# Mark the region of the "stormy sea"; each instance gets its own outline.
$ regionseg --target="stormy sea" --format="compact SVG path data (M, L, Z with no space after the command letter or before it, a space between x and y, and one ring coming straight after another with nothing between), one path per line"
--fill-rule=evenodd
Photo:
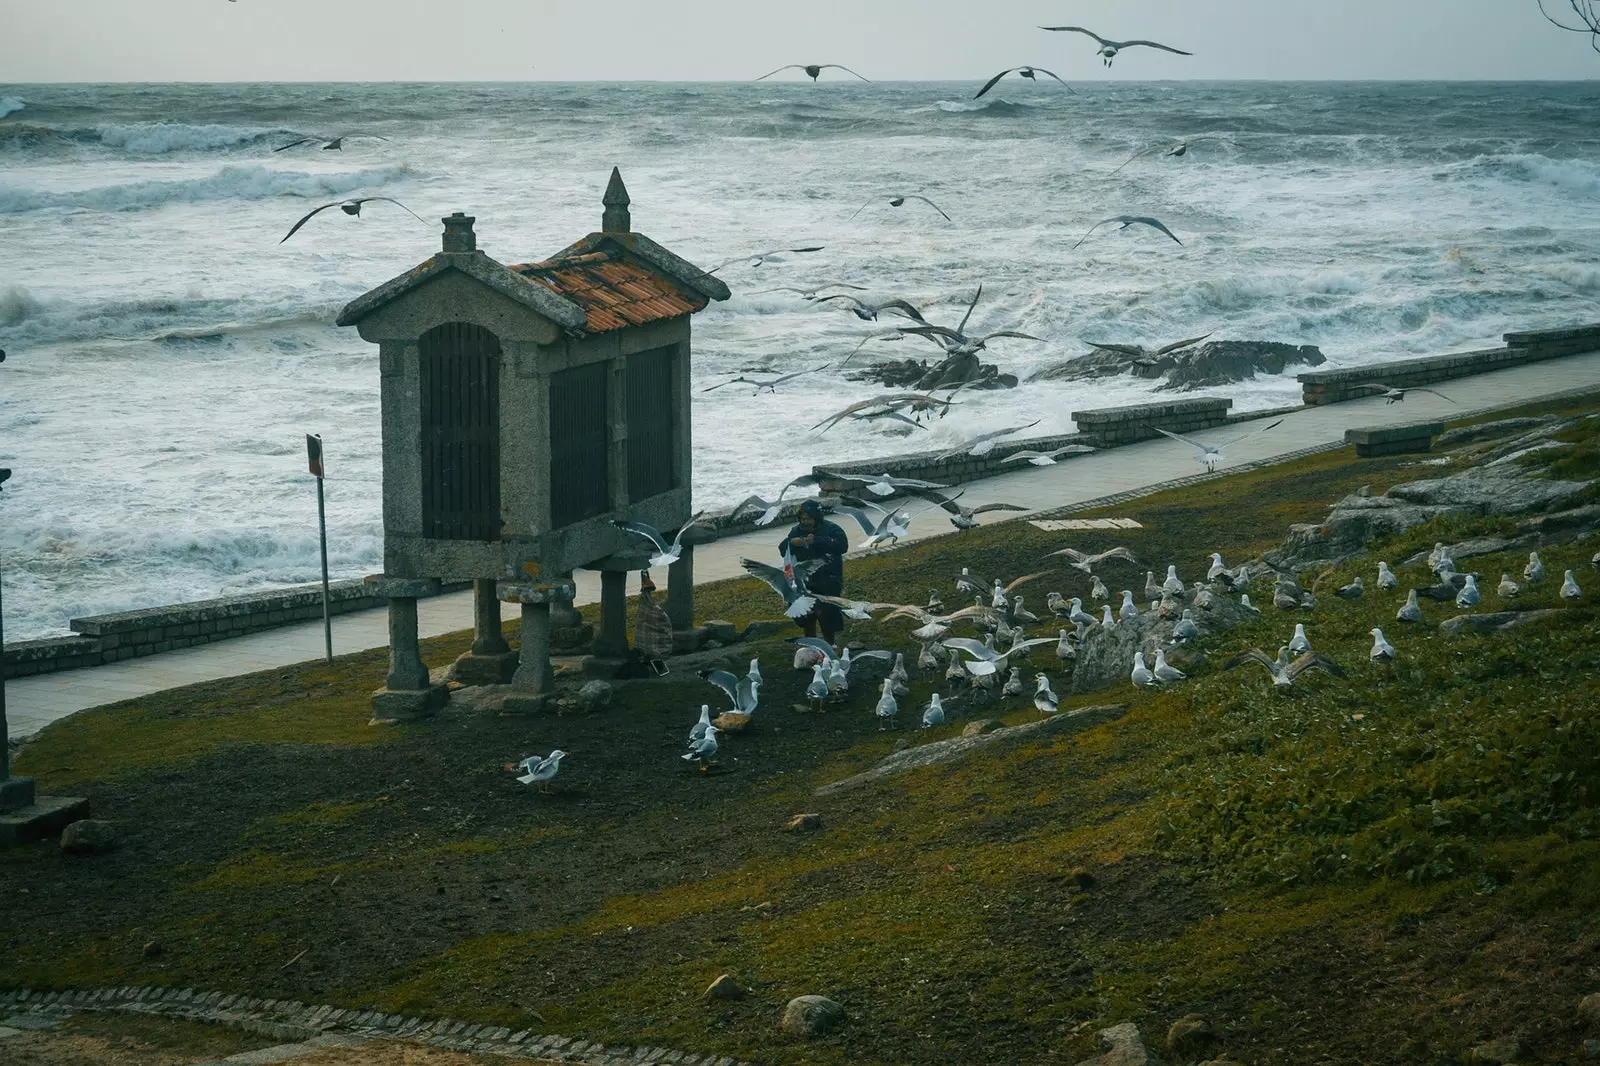
M633 226L698 264L804 243L824 250L722 271L735 296L696 317L694 378L700 390L741 372L830 367L759 398L746 386L695 393L696 504L710 508L766 491L818 463L933 448L986 428L1038 419L1037 433L1069 432L1071 410L1146 399L1156 382L1126 377L1083 383L1027 381L1029 374L1107 341L1156 345L1195 335L1319 345L1333 367L1492 345L1501 333L1600 319L1600 84L1073 83L1006 83L974 103L975 83L0 85L0 464L15 469L0 514L7 638L60 634L69 618L317 579L316 496L305 467L303 434L327 439L330 552L335 577L381 567L377 350L332 322L341 304L433 254L444 213L475 214L480 248L506 263L543 258L599 226L602 189L617 164L632 194ZM1016 389L974 394L930 431L851 422L818 436L808 427L876 386L846 379L837 364L878 326L770 287L835 280L928 302L932 320L953 323L981 281L975 324L1044 338L995 341L984 357L1024 380ZM1242 410L1295 402L1295 367L1221 390ZM353 218L327 210L282 244L292 222L320 203L364 195L393 196L430 222L378 201ZM851 364L940 354L915 337L869 343ZM1160 217L1183 244L1148 229L1105 227L1073 249L1094 222L1121 213ZM1141 147L1196 138L1181 158L1152 151L1112 173ZM952 216L949 222L919 201L887 205L897 193L924 193Z

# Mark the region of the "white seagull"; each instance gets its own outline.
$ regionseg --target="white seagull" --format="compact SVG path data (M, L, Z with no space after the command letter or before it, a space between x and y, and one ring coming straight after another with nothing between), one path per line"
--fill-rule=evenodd
M1475 575L1469 574L1465 578L1466 583L1456 597L1455 602L1457 607L1465 608L1477 605L1481 598Z
M1217 466L1225 461L1223 450L1252 436L1273 429L1284 420L1278 419L1263 428L1214 445L1203 443L1188 437L1157 427L1150 427L1160 434L1196 449L1195 461L1206 467L1208 472L1214 472Z
M1394 661L1396 654L1394 647L1386 639L1381 628L1375 627L1368 631L1373 638L1373 644L1369 654L1372 662L1389 662Z
M1416 623L1421 622L1423 617L1417 598L1417 590L1413 588L1408 593L1406 602L1396 613L1397 620L1405 622Z
M561 759L566 756L566 752L556 749L547 756L542 758L536 756L527 758L518 763L516 768L526 772L516 780L524 784L538 784L541 791L549 791L548 784L558 773Z
M1398 579L1389 566L1388 562L1380 561L1378 567L1377 586L1382 590L1394 590L1398 584Z
M1130 677L1132 684L1136 687L1154 687L1157 683L1155 676L1147 666L1142 651L1137 651L1134 656L1133 665Z
M1039 466L1055 465L1061 456L1075 454L1086 454L1096 451L1095 447L1079 444L1072 444L1047 452L1024 449L1011 453L1002 462L1025 460L1032 465Z
M1181 246L1183 242L1163 223L1154 217L1146 216L1118 215L1097 222L1071 247L1075 249L1083 243L1100 227L1113 223L1120 223L1120 229L1124 230L1135 224L1144 225L1159 230Z
M1158 682L1169 683L1186 679L1188 675L1167 663L1164 650L1157 648L1155 663L1151 671Z
M1569 569L1565 571L1564 581L1560 589L1560 595L1564 600L1575 601L1581 598L1581 590L1575 580L1573 571Z
M1117 615L1124 621L1136 618L1140 613L1133 601L1133 595L1131 590L1124 590L1120 593L1124 599Z
M714 761L718 751L716 737L719 731L715 725L710 725L699 739L692 741L689 745L689 749L682 757L685 761L698 762L701 772L708 771L710 764Z
M874 712L880 721L880 728L886 728L895 721L899 710L898 703L893 692L893 679L885 678L882 685L881 695Z
M1186 608L1182 613L1180 620L1175 624L1172 636L1174 643L1185 643L1190 640L1195 639L1200 635L1198 627L1194 621L1191 610Z
M1303 623L1296 623L1292 639L1287 646L1290 654L1299 655L1311 650L1311 645L1305 630Z
M1108 69L1121 50L1131 47L1141 46L1150 47L1176 54L1188 56L1194 54L1158 42L1141 39L1118 41L1107 39L1084 27L1076 26L1040 26L1044 30L1054 32L1077 32L1093 38L1098 44L1097 54L1103 58L1104 64Z
M1531 583L1537 583L1543 580L1545 575L1545 569L1537 551L1530 552L1529 560L1524 569L1524 578Z
M1498 595L1504 599L1514 598L1520 594L1520 586L1510 578L1509 573L1503 572L1497 588Z
M945 720L945 713L942 703L941 696L937 693L933 693L930 702L923 710L922 717L922 728L927 729L944 724Z
M1056 694L1052 691L1048 677L1043 673L1038 673L1036 677L1036 691L1034 697L1034 706L1044 714L1056 714L1059 709L1059 700Z
M650 559L651 567L667 567L679 560L682 549L682 539L687 530L697 524L703 512L697 512L682 526L669 544L662 533L649 524L628 520L614 519L611 524L622 531L631 533L649 540L658 551Z

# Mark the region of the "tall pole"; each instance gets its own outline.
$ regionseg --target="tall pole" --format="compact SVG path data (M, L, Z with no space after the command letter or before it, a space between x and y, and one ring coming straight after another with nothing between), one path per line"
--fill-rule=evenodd
M3 625L3 582L0 582L0 782L9 781L11 777L9 759L9 741L5 702L5 675ZM11 471L6 468L0 468L0 488L11 475ZM0 353L1 360L4 353Z
M324 490L324 470L322 440L320 436L308 434L306 438L309 470L316 477L323 595L322 599L326 661L331 664L333 660L330 611L329 570L328 566Z

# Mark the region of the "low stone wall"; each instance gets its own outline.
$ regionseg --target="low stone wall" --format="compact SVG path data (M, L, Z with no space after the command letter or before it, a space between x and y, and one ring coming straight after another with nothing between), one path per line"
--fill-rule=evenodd
M1078 411L1071 413L1085 443L1101 448L1138 442L1159 436L1157 428L1176 433L1188 433L1229 423L1233 400L1225 398L1199 398L1193 399Z
M322 618L322 588L320 583L119 613L72 619L68 625L78 635L8 643L4 649L4 675L9 678L91 666L202 644L295 623ZM330 582L329 614L342 614L386 605L386 598L374 594L363 578ZM472 587L468 581L441 585L441 592Z
M852 485L847 476L867 476L885 473L898 477L922 479L945 485L953 485L1024 469L1028 466L1024 460L1007 461L1009 456L1024 450L1047 452L1072 444L1093 444L1081 434L1067 434L999 442L983 457L974 457L963 452L948 456L942 451L915 452L857 462L837 463L816 467L813 472L822 478L820 488L825 495L845 492ZM831 478L826 474L842 474L847 478Z
M1374 395L1372 390L1356 387L1367 383L1379 383L1394 387L1415 387L1600 349L1600 323L1564 329L1506 333L1504 347L1471 351L1332 370L1311 371L1297 375L1306 405L1323 405Z

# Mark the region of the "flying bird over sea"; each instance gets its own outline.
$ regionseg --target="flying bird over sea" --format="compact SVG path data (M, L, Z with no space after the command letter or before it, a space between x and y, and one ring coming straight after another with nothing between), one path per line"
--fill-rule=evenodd
M1139 346L1127 344L1088 342L1093 348L1125 354L1137 358L1156 358L1201 342L1213 335L1215 330L1202 336L1176 341L1149 351Z
M818 298L816 302L825 303L837 300L846 301L849 309L859 318L864 321L877 321L879 315L887 311L892 311L916 322L927 324L920 309L903 299L893 298L876 303L868 303L848 294L835 294Z
M829 69L841 69L865 82L870 82L870 80L849 68L839 64L829 63L825 64L789 64L776 69L754 80L757 81L764 80L789 69L800 69L816 83L822 70Z
M1152 426L1158 433L1196 449L1195 461L1205 466L1208 472L1214 472L1217 466L1226 460L1222 450L1252 436L1266 432L1280 424L1284 420L1278 419L1259 430L1233 438L1215 445L1205 444L1188 437L1157 427Z
M855 501L864 505L859 507L842 504L834 505L833 512L855 519L867 537L856 547L861 548L872 547L883 541L897 541L908 534L910 516L899 508L887 509L873 503Z
M1205 141L1222 140L1220 136L1207 135L1180 141L1175 145L1169 146L1163 143L1149 145L1137 151L1110 173L1115 174L1135 160L1145 155L1161 152L1165 155L1171 157L1184 157L1191 145Z
M346 214L352 216L360 216L362 205L375 201L390 202L400 207L419 221L425 221L403 204L393 198L381 196L374 196L337 201L318 206L299 219L279 243L284 243L315 215L329 208L337 207Z
M627 520L614 519L611 525L625 532L631 533L649 540L656 549L656 554L651 557L650 565L654 567L666 567L676 562L681 554L683 536L688 529L697 524L703 512L697 512L679 530L671 542L666 541L664 534L648 524Z
M907 200L919 200L930 206L948 221L952 221L949 215L929 198L921 194L892 194L887 199L889 206L897 208L903 206ZM874 198L856 210L847 221L852 220L869 206L878 201L878 198Z
M1039 423L1040 419L1036 419L1027 424L991 431L966 439L960 446L941 455L940 459L950 458L963 454L979 458L988 454L993 450L998 439L1033 427Z
M1156 218L1145 216L1118 215L1103 220L1097 223L1076 243L1072 246L1074 250L1089 238L1100 227L1113 223L1120 223L1120 229L1124 230L1135 224L1139 224L1155 228L1169 237L1181 246L1183 242L1164 224Z
M1129 47L1142 46L1150 47L1185 56L1194 54L1180 49L1153 41L1140 39L1121 41L1106 39L1086 28L1077 26L1040 26L1041 29L1054 32L1077 32L1093 38L1099 45L1096 53L1104 59L1104 65L1109 68L1120 51Z
M723 268L737 264L747 264L753 267L759 267L769 259L784 255L813 253L823 250L825 246L802 246L798 247L773 249L764 252L729 258L702 272L706 275L714 274Z
M939 399L929 394L913 392L882 394L855 403L821 420L810 428L824 432L844 419L875 408L885 408L889 410L897 410L904 407L918 405L936 406L946 408L952 405L951 401Z
M858 291L868 291L866 287L842 282L833 281L819 284L813 287L795 286L778 286L749 293L750 296L768 294L781 291L794 293L809 301L816 300L819 293L826 289L833 288L840 288Z
M828 477L864 485L873 495L884 497L894 495L898 489L943 489L949 486L912 478L901 478L885 473L862 476L845 475L823 472Z
M1016 68L1009 68L993 76L975 95L973 99L978 99L986 94L1002 79L1008 74L1015 73L1022 78L1030 80L1036 80L1036 74L1044 74L1054 79L1070 92L1076 94L1066 82L1053 72L1042 68L1024 65Z
M1096 451L1095 447L1078 444L1072 444L1047 452L1042 452L1024 449L1010 454L1002 461L1007 462L1026 459L1031 465L1040 466L1055 465L1059 457L1072 454L1084 454Z
M752 395L758 395L764 389L775 393L776 386L805 375L818 372L827 368L830 364L825 363L818 366L782 375L776 378L763 381L746 377L742 375L706 388L701 391L709 392L731 384L742 383L754 386L756 391Z
M1383 393L1387 404L1402 402L1407 394L1414 392L1423 392L1432 394L1453 404L1456 402L1437 390L1417 386L1404 388L1394 387L1379 383L1365 383L1352 386L1352 388L1369 390Z
M346 134L329 139L318 137L302 137L274 149L274 152L281 152L305 144L320 144L323 150L342 150L342 144L344 140L358 137L385 140L389 138L368 134Z
M748 507L754 506L762 508L763 512L756 520L756 526L770 525L776 518L781 508L782 501L791 489L812 487L817 485L821 479L814 472L800 475L783 487L774 501L768 501L757 495L748 496L733 509L730 516L735 518Z

